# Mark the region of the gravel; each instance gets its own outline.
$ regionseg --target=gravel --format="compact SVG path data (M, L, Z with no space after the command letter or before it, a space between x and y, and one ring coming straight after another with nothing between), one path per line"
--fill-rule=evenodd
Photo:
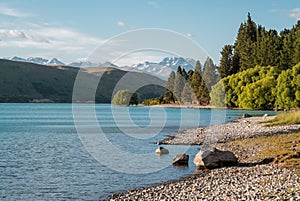
M267 127L264 123L258 123L265 120L269 120L274 118L274 116L270 116L268 117L259 117L243 118L231 123L218 125L207 127L203 127L192 129L186 130L159 142L161 144L171 144L176 145L183 144L190 145L190 144L194 145L213 144L219 142L224 142L231 141L237 139L250 138L254 137L263 136L273 135L294 132L300 129L300 125L276 126L271 127Z
M211 200L215 201L222 200L293 200L300 200L300 176L296 169L282 169L270 164L261 164L250 161L247 165L209 170L195 170L195 174L189 176L178 180L157 185L150 187L133 190L118 194L113 194L108 200L162 200L202 200L207 201ZM201 128L187 130L160 142L164 144L194 144L206 146L217 145L221 145L221 142L227 142L237 139L270 135L275 135L281 133L287 133L299 131L300 125L265 127L264 124L258 124L259 121L275 118L273 117L253 117L238 120L232 123Z
M178 181L162 184L156 186L134 190L131 190L125 193L112 195L109 200L152 200L213 200L211 201L225 200L300 200L300 177L295 174L293 170L285 169L278 169L268 165L258 165L253 167L235 167L216 169L203 171L199 174L196 174Z

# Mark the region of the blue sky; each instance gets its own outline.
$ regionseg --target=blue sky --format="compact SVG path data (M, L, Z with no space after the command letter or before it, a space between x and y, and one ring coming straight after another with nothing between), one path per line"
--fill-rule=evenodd
M231 0L212 0L208 1L196 0L126 0L91 0L83 1L61 0L0 0L0 58L15 56L27 57L36 56L48 58L56 57L67 63L79 59L85 58L104 41L121 33L142 28L161 28L177 32L184 35L199 44L213 59L215 63L219 63L221 49L224 45L233 43L240 23L246 20L247 12L250 12L254 21L266 27L280 31L284 28L291 28L300 18L300 0L255 0L251 1ZM133 57L127 60L128 64L139 62L143 60L161 60L158 54L152 55L148 54L140 55L138 59Z

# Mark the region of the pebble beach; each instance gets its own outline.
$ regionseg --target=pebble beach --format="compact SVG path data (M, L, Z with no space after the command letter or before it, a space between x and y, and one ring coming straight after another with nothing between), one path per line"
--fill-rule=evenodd
M252 157L244 157L244 155L254 154L250 151L240 150L236 147L231 147L225 143L237 139L252 138L260 136L267 136L279 134L296 132L300 130L300 125L279 126L267 127L263 124L258 122L275 118L271 117L253 117L240 119L231 123L201 128L191 129L182 132L168 138L160 142L162 144L181 144L206 145L214 146L220 149L233 151L238 158L240 165L233 167L227 167L209 170L195 170L194 174L179 180L169 182L149 187L134 190L130 190L124 193L114 194L107 199L110 200L197 200L286 200L300 200L300 176L296 169L277 168L274 164L265 164L259 163ZM255 152L255 148L251 151Z

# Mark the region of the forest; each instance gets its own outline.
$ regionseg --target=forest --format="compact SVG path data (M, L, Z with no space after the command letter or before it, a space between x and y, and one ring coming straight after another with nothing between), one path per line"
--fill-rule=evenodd
M250 13L248 13L247 20L240 25L234 44L227 44L222 48L219 66L216 66L210 58L207 59L202 67L198 60L194 69L187 72L179 66L176 72L171 73L166 84L164 97L144 101L144 104L181 103L186 104L193 103L203 105L215 105L221 107L235 107L247 109L288 109L300 107L300 20L290 29L285 29L278 33L275 29L266 30L262 25L257 25L252 19Z

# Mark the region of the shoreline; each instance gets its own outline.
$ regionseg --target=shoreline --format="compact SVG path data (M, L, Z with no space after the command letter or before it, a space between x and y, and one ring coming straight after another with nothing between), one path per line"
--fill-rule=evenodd
M273 119L276 116L269 116L265 117L259 117L241 118L225 124L216 125L205 127L201 127L189 129L185 130L174 135L170 135L166 138L157 143L163 144L178 145L201 145L208 141L212 143L221 143L231 141L238 139L250 138L262 136L269 136L279 134L289 133L294 132L300 129L300 125L296 125L265 127L263 123L259 124L257 123L264 121Z
M264 199L273 200L276 198L284 198L290 200L300 200L300 176L296 169L292 169L280 168L271 164L267 161L258 161L255 154L259 149L253 146L251 150L244 150L240 147L235 147L230 143L238 139L249 139L264 136L275 136L281 134L295 133L300 131L300 125L279 126L271 127L264 127L263 124L256 124L261 121L274 118L274 116L267 117L255 117L238 119L230 123L201 128L189 129L161 141L162 144L183 145L181 144L198 145L205 145L204 141L209 141L214 144L217 148L233 151L239 158L239 165L232 167L227 167L210 170L195 170L195 173L175 180L123 192L114 194L107 198L107 200L199 200L235 200L239 199L250 200ZM209 132L218 134L208 135Z
M171 108L183 108L200 109L227 109L229 108L223 107L218 107L210 105L202 106L204 105L190 104L161 104L159 105L150 105L147 107L154 107Z

